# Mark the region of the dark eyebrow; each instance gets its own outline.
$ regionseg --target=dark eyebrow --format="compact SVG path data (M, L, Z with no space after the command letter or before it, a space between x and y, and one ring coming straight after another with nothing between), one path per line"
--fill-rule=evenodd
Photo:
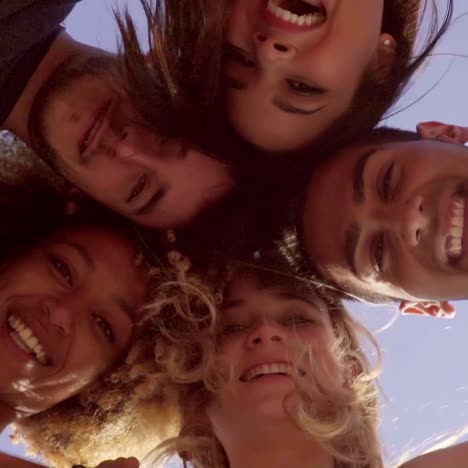
M224 81L227 86L233 90L238 91L242 91L248 88L248 84L232 77L226 75L225 77L224 75Z
M377 148L370 148L365 151L363 155L359 158L354 167L353 172L353 199L355 203L361 204L365 201L365 197L364 176L367 165L372 155L376 154Z
M69 241L65 241L64 244L74 249L83 259L87 265L91 270L95 270L95 264L85 247L77 243Z
M231 299L233 300L228 300L224 302L223 303L222 308L225 309L238 307L244 304L245 302L245 300L241 299Z
M311 115L321 111L326 107L326 104L312 109L307 109L296 107L284 101L277 97L273 98L273 105L284 112L299 115Z
M345 238L344 253L347 264L351 271L355 276L359 278L360 276L358 273L356 265L356 251L361 233L361 229L359 225L354 222L347 230L345 234Z
M317 303L313 299L318 299L317 296L312 295L305 292L297 291L290 292L286 291L278 291L273 293L273 295L278 298L285 301L298 301L312 306L317 307Z
M122 312L127 316L129 320L132 324L135 323L136 317L136 307L133 306L126 301L123 297L116 295L113 298L115 303Z

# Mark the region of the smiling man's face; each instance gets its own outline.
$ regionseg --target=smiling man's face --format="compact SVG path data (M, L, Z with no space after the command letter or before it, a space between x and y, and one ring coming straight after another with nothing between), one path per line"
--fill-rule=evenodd
M72 60L61 68L41 92L31 114L32 139L39 154L46 152L54 167L69 181L88 195L112 209L140 224L155 228L166 228L187 224L207 206L221 197L232 188L233 181L230 169L224 164L193 149L187 148L176 140L168 140L136 123L136 114L128 98L122 91L124 87L110 57Z
M468 196L468 150L464 145L428 140L420 140L357 146L345 149L318 168L310 179L303 221L305 247L310 257L324 275L341 285L363 293L401 299L447 300L468 298L468 236L465 204Z

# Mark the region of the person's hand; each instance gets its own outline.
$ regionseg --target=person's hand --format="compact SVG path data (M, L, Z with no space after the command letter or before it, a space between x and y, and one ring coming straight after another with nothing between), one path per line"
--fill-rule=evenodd
M119 458L116 460L111 460L105 461L99 464L96 468L138 468L140 465L139 461L136 458L132 457L130 458Z

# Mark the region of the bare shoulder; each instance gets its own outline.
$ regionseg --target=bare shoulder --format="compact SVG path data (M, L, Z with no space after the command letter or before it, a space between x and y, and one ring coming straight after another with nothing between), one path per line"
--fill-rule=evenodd
M7 454L0 452L0 467L19 468L44 468L44 466L26 460L11 456Z
M442 467L459 468L468 468L468 442L457 445L429 453L418 457L403 464L398 468L438 468Z

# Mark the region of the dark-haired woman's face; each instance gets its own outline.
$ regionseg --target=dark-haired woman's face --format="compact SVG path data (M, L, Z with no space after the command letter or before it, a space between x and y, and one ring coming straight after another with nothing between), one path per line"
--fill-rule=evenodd
M326 306L318 299L299 295L287 288L279 287L266 287L257 281L254 276L245 276L234 281L226 296L223 308L220 341L222 357L233 370L232 378L215 397L208 410L208 414L216 431L227 433L234 431L261 430L262 425L274 423L285 418L284 403L285 397L296 389L293 377L293 367L303 361L296 362L296 352L304 347L312 352L314 359L321 360L333 375L339 377L337 364L332 348L334 341L334 333ZM307 369L299 378L307 379Z
M148 279L136 264L135 254L129 241L109 231L96 228L83 228L60 232L3 269L0 274L0 355L2 362L0 369L0 401L18 411L27 413L41 411L77 393L110 368L128 347L131 338L133 321L146 296Z
M238 133L252 143L269 151L294 150L310 143L348 109L365 71L383 57L394 56L384 52L394 46L392 41L385 46L381 32L384 0L233 0L227 24L225 73L227 90L227 106L230 118Z

